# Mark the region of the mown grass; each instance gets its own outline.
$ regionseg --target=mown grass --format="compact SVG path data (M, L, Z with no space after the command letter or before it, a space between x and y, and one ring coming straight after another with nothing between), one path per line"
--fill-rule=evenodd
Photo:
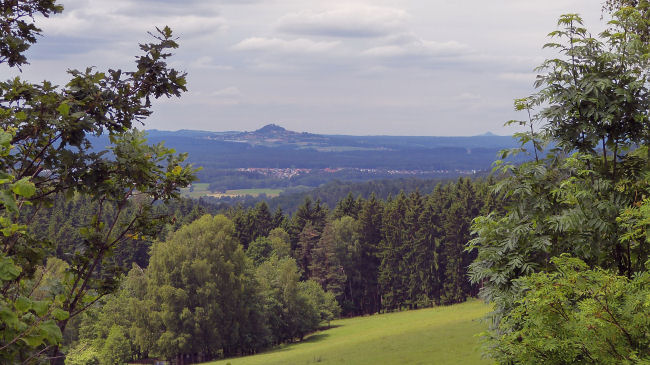
M489 310L488 306L479 301L473 301L453 306L353 318L333 321L330 329L313 334L300 343L287 345L258 355L228 359L210 363L212 365L230 365L331 364L353 364L357 365L394 364L432 364L436 365L467 364L491 364L491 362L481 358L476 335L487 328L480 320Z

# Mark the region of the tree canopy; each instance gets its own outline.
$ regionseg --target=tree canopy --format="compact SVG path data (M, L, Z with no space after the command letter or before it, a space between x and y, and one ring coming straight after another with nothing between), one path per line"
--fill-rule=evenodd
M70 320L103 296L117 289L119 275L125 268L108 259L122 243L134 237L153 234L160 218L152 214L152 205L178 198L179 188L186 186L194 179L194 168L183 163L185 156L161 145L147 145L144 133L134 127L151 114L152 98L176 97L186 90L185 74L167 66L170 50L178 47L170 28L164 27L151 34L154 41L140 46L141 51L132 70L68 70L70 80L62 87L47 81L32 84L18 76L0 83L0 120L4 150L12 149L0 158L4 186L3 213L8 229L3 230L1 258L10 274L3 276L1 311L6 314L0 321L4 328L0 356L6 361L34 361L48 353L57 358L61 335ZM0 26L3 30L0 42L0 65L14 68L27 63L25 52L36 40L41 31L35 24L36 15L48 16L60 13L64 8L53 0L41 1L0 1ZM77 195L87 197L94 203L94 211L71 242L49 242L45 237L35 237L17 223L29 225L37 212L50 206L59 194L70 199ZM65 256L67 267L56 292L51 293L46 300L34 300L28 288L33 285L34 273L56 249L56 244L64 244L70 249ZM105 151L92 145L91 136L109 135L111 144Z
M497 169L508 175L493 188L509 198L503 212L495 211L475 219L472 228L475 235L468 247L478 253L470 268L472 282L481 284L481 295L496 307L491 317L493 326L485 336L487 353L500 364L646 363L650 357L648 346L647 300L650 289L648 277L650 246L647 236L647 203L650 193L649 84L648 1L637 1L607 1L605 8L612 13L607 29L595 38L583 25L577 14L563 15L558 22L558 29L548 35L553 39L545 47L556 50L559 55L544 62L538 69L537 93L515 102L516 109L529 111L529 119L518 123L530 126L530 132L519 133L523 152L531 144L537 157L535 161L517 165L498 163ZM546 157L538 157L547 143L555 145Z

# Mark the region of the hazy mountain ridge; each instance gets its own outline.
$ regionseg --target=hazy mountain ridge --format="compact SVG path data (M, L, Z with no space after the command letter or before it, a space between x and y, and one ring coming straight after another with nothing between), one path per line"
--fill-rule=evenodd
M162 143L180 152L188 152L188 162L203 168L198 174L200 182L209 183L212 190L255 188L284 188L294 186L318 186L333 180L350 181L363 181L414 177L427 179L447 178L489 171L500 150L519 146L517 141L509 136L484 135L469 137L324 135L291 131L273 123L254 131L233 131L219 132L188 130L171 131L147 130L149 143ZM527 156L519 155L518 160L524 160ZM99 141L108 145L107 140Z
M157 140L163 137L169 137L176 138L180 137L202 139L233 143L242 143L254 146L281 147L292 147L300 149L311 148L324 152L338 152L334 150L324 150L323 147L358 148L369 150L413 149L450 148L462 148L466 149L481 148L511 148L517 145L511 136L498 136L489 132L481 135L473 136L444 137L436 136L397 136L375 135L360 136L350 135L326 135L291 131L275 124L269 124L255 131L233 131L217 132L194 130L165 131L157 130L147 130L149 138Z

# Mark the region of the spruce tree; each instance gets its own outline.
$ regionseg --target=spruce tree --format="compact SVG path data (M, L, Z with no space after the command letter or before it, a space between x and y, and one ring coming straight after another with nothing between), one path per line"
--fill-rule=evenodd
M381 202L377 200L374 192L363 204L360 210L357 226L357 235L359 242L359 260L357 266L360 276L362 300L359 304L360 313L374 313L379 312L381 303L380 299L378 278L380 261L379 250L382 237L382 225L383 207Z

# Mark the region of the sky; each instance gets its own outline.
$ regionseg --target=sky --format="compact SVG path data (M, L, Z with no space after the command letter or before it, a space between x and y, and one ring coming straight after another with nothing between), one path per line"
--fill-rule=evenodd
M327 134L460 136L476 135L488 132L503 135L513 133L513 128L502 126L507 120L525 118L513 111L513 100L534 93L535 66L554 54L542 49L547 34L555 29L558 16L565 13L579 13L595 34L602 28L600 0L356 0L61 0L65 13L37 21L44 34L27 54L31 64L23 68L21 77L34 81L47 79L62 85L67 81L66 70L93 66L100 70L111 68L131 69L140 43L149 41L148 31L169 24L181 44L170 64L188 75L188 91L179 99L159 99L154 104L154 112L143 128L167 130L190 129L217 131L257 129L266 124L275 123L291 130ZM13 77L18 71L4 67L0 71L0 78Z

